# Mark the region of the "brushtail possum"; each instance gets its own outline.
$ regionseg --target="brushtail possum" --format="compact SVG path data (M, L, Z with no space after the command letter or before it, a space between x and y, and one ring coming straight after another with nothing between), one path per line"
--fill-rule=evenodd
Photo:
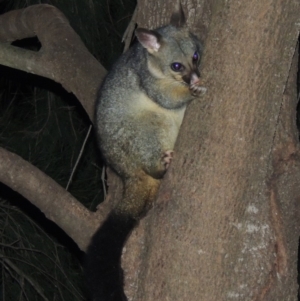
M198 39L184 27L184 17L182 10L173 14L169 25L153 30L138 28L135 32L137 43L119 58L102 83L96 105L96 119L95 126L100 149L107 163L123 180L124 188L122 201L116 206L91 240L87 253L85 268L86 277L93 301L116 301L127 300L123 290L123 277L120 265L121 255L123 246L128 236L138 221L148 209L156 196L161 179L165 173L172 159L173 149L187 104L196 97L204 93L206 89L200 85L199 63L202 51L202 47Z

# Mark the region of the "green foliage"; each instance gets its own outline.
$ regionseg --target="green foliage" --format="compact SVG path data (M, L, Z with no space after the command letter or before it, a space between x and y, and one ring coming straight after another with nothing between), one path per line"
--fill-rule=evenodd
M0 94L1 98L0 107L0 145L24 158L56 180L61 186L66 187L72 171L81 149L84 140L88 131L90 123L84 113L77 109L76 104L78 105L77 100L63 91L60 87L47 81L49 86L52 84L52 89L63 97L58 97L55 93L44 90L31 85L17 83L13 81L8 83L3 80L0 84ZM101 168L94 140L92 135L88 140L85 150L69 190L77 198L87 205L93 200L101 188ZM37 77L18 72L18 78L26 77L26 80L30 79L32 83L40 81ZM2 67L0 70L5 70L5 73L8 77L10 69ZM43 81L43 85L48 84ZM100 199L96 200L99 204ZM16 76L16 72L12 72Z
M57 84L42 78L0 66L0 145L8 150L16 153L39 168L58 182L63 188L67 186L91 124L76 98L65 91ZM45 219L41 213L16 193L2 185L0 189L0 229L2 233L0 247L1 274L0 279L0 300L84 300L82 273L78 258L82 255L78 250L74 253L74 245L70 244L57 227ZM40 1L34 0L0 0L0 13L8 10L20 8L39 3L53 4L65 13L75 31L79 34L90 51L107 69L122 52L121 37L130 19L136 3L132 0L81 0ZM102 165L93 134L89 136L71 183L68 189L75 197L89 208L94 209L103 198L102 185ZM40 45L36 39L30 39L21 42L21 46L32 49L38 49ZM57 244L57 239L65 245Z
M31 219L18 209L5 201L0 200L0 227L1 231L0 256L2 262L0 278L1 287L0 296L0 300L27 300L31 301L40 300L83 300L82 286L83 282L81 268L66 248L59 244ZM73 281L77 278L77 284Z

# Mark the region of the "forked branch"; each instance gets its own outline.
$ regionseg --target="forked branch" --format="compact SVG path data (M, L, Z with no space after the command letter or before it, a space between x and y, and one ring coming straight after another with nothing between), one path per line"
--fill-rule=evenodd
M83 106L92 121L94 101L96 97L96 91L106 72L99 62L91 55L79 37L70 26L68 21L62 13L56 8L52 6L44 4L28 6L27 8L9 12L0 16L0 64L52 79L61 84L69 92L73 92ZM37 52L19 48L9 44L14 41L37 36L43 47Z
M99 62L91 55L79 37L71 27L65 16L56 7L40 4L9 12L0 16L0 64L6 66L49 78L61 84L68 91L74 93L92 120L97 89L106 72ZM78 245L81 249L85 249L90 239L90 235L95 231L105 213L102 209L100 214L91 213L85 208L63 188L37 168L18 156L4 149L0 149L0 181L19 193L40 209L47 217L63 229ZM38 52L24 49L11 45L11 42L37 36L42 46Z

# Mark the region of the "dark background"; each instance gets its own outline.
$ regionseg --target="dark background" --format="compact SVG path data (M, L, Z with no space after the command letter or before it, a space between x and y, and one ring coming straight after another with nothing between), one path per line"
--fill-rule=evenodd
M50 80L5 67L0 66L0 145L17 154L37 167L58 182L62 187L66 187L91 123L86 114L75 97L67 92L59 85ZM21 300L86 300L86 294L81 264L83 255L72 240L55 224L47 220L41 212L24 198L0 183L0 257L1 268L0 277L0 300L14 301ZM136 4L136 0L68 0L50 1L20 0L14 1L0 0L0 14L13 9L23 8L30 5L44 3L51 4L57 7L66 15L74 29L80 36L91 53L108 69L123 51L122 36L130 20ZM93 211L103 199L103 195L101 178L102 164L95 142L93 132L89 137L72 182L68 189L72 195ZM13 42L16 46L38 51L41 46L36 38Z

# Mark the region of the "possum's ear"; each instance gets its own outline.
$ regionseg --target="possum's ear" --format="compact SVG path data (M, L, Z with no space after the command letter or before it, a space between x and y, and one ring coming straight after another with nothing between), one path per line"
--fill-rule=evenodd
M184 26L186 21L185 18L181 3L179 0L178 0L174 11L172 15L170 20L170 24L175 27L179 28Z
M160 34L154 31L142 28L138 28L135 32L136 37L143 47L147 49L149 53L153 53L158 51L160 49L161 45L161 38L162 38Z

